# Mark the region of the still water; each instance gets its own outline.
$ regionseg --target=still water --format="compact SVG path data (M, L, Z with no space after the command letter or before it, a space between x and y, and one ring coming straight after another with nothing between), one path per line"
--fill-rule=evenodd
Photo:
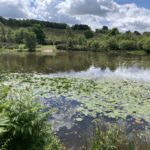
M138 82L146 83L144 84L150 83L150 56L146 55L138 55L126 53L103 53L81 52L61 52L52 54L44 53L15 53L11 54L1 53L0 56L0 73L34 73L38 76L46 78L58 78L56 77L65 78L72 78L93 80L97 82L99 79L108 78L113 78L113 80L123 80L121 79L132 80ZM77 121L73 119L82 114L77 114L77 108L82 101L68 100L64 95L58 98L60 99L52 98L45 98L44 101L49 103L51 107L52 105L58 108L59 112L55 113L50 119L51 124L53 124L53 129L61 139L64 144L69 148L74 150L78 149L83 143L87 132L90 131L91 125L94 118L92 116L88 116L84 117L82 121ZM114 122L113 119L106 118L100 115L100 118L105 122ZM132 124L131 119L132 118L128 118L126 123L127 125ZM104 83L108 84L108 90L110 85L111 87L111 83L104 82ZM141 89L141 84L134 84L140 87ZM146 125L149 126L149 122L145 122ZM114 85L116 82L110 80ZM150 94L150 90L148 88L147 92ZM132 127L130 125L129 129L130 131ZM136 88L135 92L139 91ZM140 125L139 128L143 128ZM119 84L119 82L115 85Z
M119 54L115 53L105 54L107 53L102 53L80 52L59 52L61 53L53 54L47 54L35 53L37 54L31 53L33 54L26 53L0 54L0 72L22 72L29 73L33 72L49 74L48 73L68 72L72 71L77 72L84 71L88 70L92 66L96 68L100 69L103 71L109 70L113 72L116 71L116 72L120 70L122 73L122 69L127 69L124 71L128 71L129 68L129 72L139 73L140 72L145 74L146 72L143 71L148 71L150 68L150 56L144 55L139 55L120 53Z

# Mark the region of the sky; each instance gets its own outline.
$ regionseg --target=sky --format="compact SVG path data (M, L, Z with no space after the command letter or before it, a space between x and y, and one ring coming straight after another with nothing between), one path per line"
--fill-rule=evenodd
M86 24L92 27L92 29L100 28L105 25L109 26L111 28L116 27L123 31L129 30L133 31L137 30L141 32L146 31L150 31L150 0L0 0L0 16L8 18L27 19L25 18L44 20L54 22L61 22L66 23L71 25L76 24Z

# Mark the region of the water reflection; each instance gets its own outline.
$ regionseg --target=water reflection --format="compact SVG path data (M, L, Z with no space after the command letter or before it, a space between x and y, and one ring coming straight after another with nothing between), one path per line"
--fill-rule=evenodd
M149 69L150 67L150 56L144 55L137 55L121 53L119 54L112 54L114 53L108 54L104 53L80 52L58 52L60 53L50 55L39 53L31 53L33 54L25 53L1 54L0 55L0 72L29 72L46 73L67 72L72 70L75 71L81 71L86 70L92 66L98 67L104 70L108 68L112 71L116 70L119 67L127 67L125 68L131 67L135 67L145 69Z
M108 68L104 69L91 66L90 68L85 71L76 72L74 71L67 72L63 72L51 74L50 73L49 77L64 77L69 78L67 77L80 78L95 79L99 79L105 77L116 78L133 79L133 80L148 81L146 82L150 81L150 69L145 70L137 67L128 67L130 68L121 67L115 68L117 69L113 71Z

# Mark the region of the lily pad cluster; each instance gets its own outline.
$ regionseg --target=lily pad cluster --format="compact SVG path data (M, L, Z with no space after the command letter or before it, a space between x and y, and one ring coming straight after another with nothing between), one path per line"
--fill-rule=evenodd
M138 120L143 119L150 124L150 83L143 82L124 79L119 79L105 78L94 80L85 79L77 78L52 78L47 75L33 74L10 74L1 76L1 84L7 85L13 89L30 89L37 98L46 99L51 105L51 100L52 98L58 101L62 99L61 97L65 97L69 101L77 101L79 105L76 106L76 112L80 114L80 117L76 118L77 121L81 121L83 116L87 116L96 117L98 113L106 117L116 119L126 119L129 115Z

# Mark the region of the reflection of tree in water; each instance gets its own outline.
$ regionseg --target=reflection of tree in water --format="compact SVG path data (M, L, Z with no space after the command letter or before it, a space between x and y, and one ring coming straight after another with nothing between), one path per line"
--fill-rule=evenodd
M14 72L34 72L45 73L64 72L74 70L74 71L78 71L87 70L91 66L100 67L104 71L107 67L108 68L113 71L117 68L121 66L124 67L133 67L131 66L135 65L138 67L143 68L145 69L150 68L150 64L149 61L150 57L145 55L137 55L121 53L117 54L113 53L107 53L107 54L103 52L99 53L85 52L62 52L55 55L46 55L35 53L26 53L28 54L23 53L17 54L19 53L13 54L1 54L0 57L0 69L2 73L2 71L9 72L7 71Z

